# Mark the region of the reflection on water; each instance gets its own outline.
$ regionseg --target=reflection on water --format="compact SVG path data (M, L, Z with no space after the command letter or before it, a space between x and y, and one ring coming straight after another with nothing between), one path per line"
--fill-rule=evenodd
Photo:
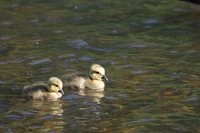
M3 127L2 131L5 132L25 132L23 131L29 132L33 131L40 132L47 132L51 131L58 132L62 131L65 124L62 117L63 110L62 109L62 101L44 101L32 100L32 101L25 103L20 102L10 107L8 112L5 112L3 116L5 121L7 121L7 125L2 125Z
M142 0L113 1L103 0L97 2L85 0L80 1L55 1L51 0L47 1L39 0L25 1L19 0L17 1L11 0L9 1L0 1L0 56L0 92L0 108L0 126L1 132L17 133L26 132L54 132L58 133L73 132L128 132L142 132L146 133L153 132L167 132L171 133L194 132L200 132L199 118L200 106L199 90L200 84L199 70L200 66L200 45L199 34L200 22L199 15L189 8L183 1L161 0L156 0L152 1ZM88 73L88 66L94 63L101 64L105 69L110 81L105 83L105 90L70 90L66 91L64 96L58 101L32 101L27 103L23 103L21 92L22 87L27 84L31 84L38 81L41 82L52 76L68 75L79 72Z
M95 103L100 104L101 98L103 98L105 94L104 93L104 89L86 89L82 90L73 90L72 92L81 96L85 96L91 99L93 100L91 101L97 102ZM64 98L65 100L65 97Z

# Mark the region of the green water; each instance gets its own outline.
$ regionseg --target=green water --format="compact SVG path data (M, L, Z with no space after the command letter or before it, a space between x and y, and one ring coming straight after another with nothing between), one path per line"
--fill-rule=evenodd
M138 133L151 133L160 132L179 133L200 132L200 120L199 116L200 106L199 92L200 86L200 75L199 71L200 65L200 40L199 35L200 23L199 14L190 9L187 4L181 1L166 0L154 0L150 1L144 0L127 1L111 0L92 1L88 0L64 1L48 0L33 0L27 1L17 0L1 0L0 5L0 101L0 126L1 132L12 133L32 132L59 133L74 132L72 133L93 132ZM109 79L103 92L90 91L78 92L68 91L59 101L32 101L28 103L23 103L24 100L21 94L21 90L25 85L40 81L46 82L50 76L56 76L60 77L78 72L88 73L90 65L94 63L99 63L106 69L106 75Z

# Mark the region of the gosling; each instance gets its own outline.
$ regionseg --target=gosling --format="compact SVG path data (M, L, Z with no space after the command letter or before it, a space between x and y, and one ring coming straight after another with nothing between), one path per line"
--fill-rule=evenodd
M104 82L101 80L108 80L108 79L105 75L105 70L101 65L97 64L93 64L90 69L90 71L89 75L81 74L77 74L66 77L63 80L62 78L63 83L63 87L65 88L76 89L83 89L87 88L94 89L103 89L105 86Z
M22 95L26 98L27 101L29 101L29 99L42 100L55 100L59 98L61 98L62 94L64 94L63 89L62 91L63 84L61 80L59 78L55 77L51 77L48 82L47 84L43 83L34 84L30 86L29 85L25 86L24 87L22 91Z

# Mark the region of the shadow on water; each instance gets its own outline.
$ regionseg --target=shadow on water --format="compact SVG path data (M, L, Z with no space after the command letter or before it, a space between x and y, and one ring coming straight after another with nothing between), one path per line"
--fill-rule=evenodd
M15 133L28 132L54 132L58 133L71 132L113 132L117 133L126 132L167 132L171 133L200 132L200 121L199 117L200 107L199 91L200 83L199 70L200 66L199 25L199 14L194 12L183 1L162 0L146 1L148 0L122 1L113 1L103 0L98 2L85 0L73 1L56 1L52 0L48 1L43 0L19 1L0 1L0 71L0 99L0 126L1 132ZM27 103L23 103L24 100L21 94L21 89L25 86L40 81L45 82L49 77L54 76L60 77L64 75L68 75L79 72L87 74L90 66L92 63L99 63L105 68L106 74L109 79L104 90L68 90L62 98L56 101L31 101Z

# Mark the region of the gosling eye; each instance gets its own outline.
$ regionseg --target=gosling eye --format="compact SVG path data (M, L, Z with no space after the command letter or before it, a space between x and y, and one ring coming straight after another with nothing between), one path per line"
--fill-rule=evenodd
M57 84L53 84L54 86L59 87Z
M95 72L97 74L101 74L99 72Z

